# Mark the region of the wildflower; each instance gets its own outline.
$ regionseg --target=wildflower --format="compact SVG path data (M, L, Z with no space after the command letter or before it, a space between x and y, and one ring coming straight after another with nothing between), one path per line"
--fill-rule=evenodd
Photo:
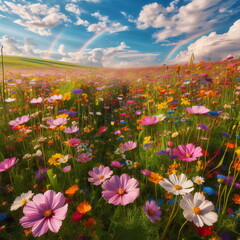
M123 164L118 161L111 161L111 164L110 165L114 167L121 167L125 165Z
M203 190L203 192L211 196L211 195L215 195L216 193L216 192L213 188L209 187L204 187Z
M175 133L172 133L171 137L174 138L175 138L180 134L177 132L173 132Z
M204 106L191 106L193 107L186 108L186 111L193 114L205 114L209 112L210 110L208 109Z
M77 211L73 213L73 215L71 219L73 222L77 222L80 221L80 220L83 216L83 214L78 211Z
M45 168L47 169L43 168L40 168L35 174L35 179L38 180L36 179L41 179L45 178L47 174L47 170L49 169Z
M110 178L113 173L113 171L111 171L109 167L105 167L104 165L100 165L99 167L95 167L90 171L87 173L92 177L87 179L89 180L87 181L92 182L93 182L94 185L99 185L105 181L106 179Z
M157 123L158 121L159 123L159 118L158 120L157 116L149 117L150 116L145 116L143 120L139 121L139 124L146 125L152 125Z
M86 220L84 220L84 225L90 228L95 224L95 219L93 218L89 218Z
M155 220L159 220L162 213L161 214L160 208L153 199L152 201L147 201L144 207L144 212L145 210L146 215L151 222L154 223L157 221Z
M79 89L75 89L71 92L74 94L78 95L79 93L79 95L83 93L83 89L77 88Z
M27 203L32 197L34 194L33 195L32 191L28 191L27 193L23 193L15 199L10 209L11 211L16 210Z
M69 165L67 166L65 166L62 170L62 172L70 172L71 170L71 166Z
M141 173L147 176L150 176L151 174L152 173L148 170L145 169L141 170Z
M236 147L236 144L229 142L228 141L225 145L229 148L232 149Z
M9 98L5 99L5 102L9 102L7 103L13 102L17 99L15 98Z
M204 182L204 178L199 176L194 177L192 178L193 182L199 185L202 185Z
M69 140L65 142L66 145L74 147L78 147L82 141L80 139L74 138L70 138L72 139L67 139Z
M67 119L62 117L58 118L55 119L51 118L50 117L47 121L47 124L50 125L50 128L55 128L55 127L67 124Z
M32 104L39 104L43 102L43 100L40 96L39 98L34 98L29 102Z
M232 200L236 203L234 204L240 204L240 195L238 194L234 194L234 196Z
M240 171L240 160L238 159L237 161L236 159L232 167L232 168L236 168L237 171Z
M92 208L90 204L85 200L85 201L80 203L77 208L78 212L82 214L86 214L87 212L91 211Z
M139 185L138 181L134 178L130 178L130 176L126 174L122 174L120 177L116 175L112 176L109 180L107 180L103 183L102 187L104 191L102 193L103 198L108 201L108 203L116 205L122 204L120 205L126 205L133 202L139 195L140 193L140 189L136 187Z
M178 157L179 159L184 161L189 162L197 160L197 157L203 156L202 152L202 148L200 147L196 147L192 144L187 144L186 146L184 145L179 145L178 148L174 148L173 151L174 155Z
M210 130L209 127L203 124L199 124L197 125L199 129L206 130Z
M205 226L201 227L197 227L196 231L199 236L208 236L212 234L213 232L214 234L213 227L214 226Z
M1 162L0 163L0 172L6 171L7 170L11 168L17 163L19 159L15 158L17 157L11 157L13 158L8 158Z
M61 154L57 153L53 155L52 156L48 161L51 165L60 165L63 159L65 159L65 157Z
M194 196L190 193L184 195L180 203L180 206L183 210L183 214L185 218L189 221L194 223L197 227L203 227L205 223L206 225L210 226L214 225L212 224L217 221L218 215L214 212L211 211L214 210L214 206L211 201L205 200L205 196L200 193L201 192L195 192Z
M151 172L149 178L148 176L148 180L156 184L160 183L158 182L164 179L163 178L163 177L157 173Z
M74 185L70 187L65 191L65 195L66 194L70 197L72 197L79 189L78 185Z
M33 236L38 237L45 233L49 230L53 232L58 232L62 224L62 220L65 219L68 207L68 204L65 204L65 196L61 193L57 193L52 190L48 190L43 194L38 194L34 196L32 201L27 202L27 203L23 210L24 216L20 219L20 223L24 228L28 228L32 227L32 232Z
M144 137L144 139L143 144L147 144L149 141L150 143L151 137L152 136L148 136Z
M28 122L30 120L30 116L28 115L24 115L24 116L16 118L16 119L9 122L9 125L13 127L16 126L17 126L24 123Z
M68 133L68 134L77 132L79 129L77 126L73 126L69 127L65 129L64 128L64 133Z
M164 188L167 191L176 195L183 195L190 192L194 190L193 186L193 182L191 180L187 180L187 179L186 175L182 173L178 178L176 175L177 174L172 174L169 176L169 180L165 178L163 180L159 181L160 186Z
M190 100L189 100L185 98L181 98L181 105L190 105Z
M137 143L132 141L127 141L129 142L124 143L121 147L123 151L126 151L134 149L137 147Z
M76 160L80 162L86 162L92 160L92 154L88 153L81 153L77 158Z

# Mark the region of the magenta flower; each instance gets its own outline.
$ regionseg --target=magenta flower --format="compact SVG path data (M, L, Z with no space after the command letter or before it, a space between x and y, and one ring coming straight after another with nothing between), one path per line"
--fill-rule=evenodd
M144 169L140 171L142 172L141 173L147 176L150 176L151 175L151 171Z
M123 164L118 161L111 161L111 164L110 165L114 167L121 167L125 165Z
M73 138L69 139L67 142L66 140L66 145L73 146L71 147L75 147L79 146L82 141L80 139L76 138Z
M73 126L69 127L65 129L64 128L64 133L69 133L69 134L77 132L79 129L77 126Z
M144 207L144 210L148 219L153 223L157 222L155 221L158 220L159 220L162 213L161 214L160 208L153 199L152 201L147 201Z
M173 154L179 158L179 159L184 161L189 162L197 160L197 157L203 156L202 152L202 148L200 147L196 147L192 144L189 144L185 145L179 145L178 148L174 148L173 150Z
M131 150L136 148L137 147L137 143L132 141L129 141L125 143L121 146L121 148L124 152L125 151Z
M17 126L24 123L28 122L30 120L30 116L28 115L24 115L24 116L16 118L16 119L9 122L9 125L15 127L13 126Z
M209 112L210 110L208 109L204 106L194 106L186 108L186 111L193 114L205 114Z
M137 180L133 178L130 178L130 176L126 174L122 174L120 177L116 175L112 176L109 180L107 180L103 183L102 187L104 191L102 193L103 198L108 201L109 204L119 205L120 204L122 205L126 205L133 202L140 194L140 189L136 187L139 185L139 184Z
M81 153L77 158L76 160L80 162L86 162L91 160L92 159L92 155L88 153Z
M67 124L67 119L62 117L56 119L50 118L47 120L47 124L51 125L50 126L50 128L55 128L55 127Z
M143 120L139 121L140 124L145 125L152 125L160 121L159 120L157 117L158 116L153 116L153 117L146 116Z
M45 233L49 230L53 232L58 232L62 224L62 220L65 219L68 207L68 204L65 204L65 196L61 193L56 194L53 190L49 190L42 194L38 194L33 197L32 201L27 202L26 206L23 209L24 216L20 220L20 224L25 228L32 228L32 232L33 236L38 237Z
M11 157L13 158L8 158L1 162L0 163L0 172L6 171L7 170L14 166L18 161L18 160L20 160L15 157Z
M107 178L110 178L113 173L113 171L108 167L103 166L105 165L100 165L99 167L95 167L90 171L87 173L92 177L87 179L89 180L87 181L92 182L93 182L94 185L99 185L104 182Z

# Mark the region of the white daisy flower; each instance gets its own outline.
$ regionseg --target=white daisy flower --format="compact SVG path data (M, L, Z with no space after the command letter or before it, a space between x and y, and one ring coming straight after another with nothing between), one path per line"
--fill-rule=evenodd
M184 217L189 221L194 223L197 227L203 227L205 223L206 225L211 226L217 221L218 217L218 216L215 212L211 211L214 210L214 206L212 202L207 200L205 200L205 196L199 192L195 192L194 196L190 193L184 195L180 203L180 207L184 210L183 213Z
M31 190L26 193L23 193L15 199L10 209L11 211L16 210L27 203L32 197L34 194L34 192L33 194Z
M182 173L178 178L176 175L177 174L172 174L169 176L169 180L165 178L164 179L159 181L160 186L162 186L167 192L172 193L176 195L183 195L190 192L195 188L191 187L193 186L193 182L191 180L187 180L187 179L186 175Z
M199 185L201 185L205 182L204 178L200 176L197 176L192 178L193 182Z

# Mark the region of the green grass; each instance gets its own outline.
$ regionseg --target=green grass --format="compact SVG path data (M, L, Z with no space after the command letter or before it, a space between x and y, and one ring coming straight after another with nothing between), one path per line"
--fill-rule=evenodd
M87 66L70 63L52 60L42 59L25 57L13 56L4 56L4 65L7 67L14 67L33 68L47 68L45 67L52 68L71 69L77 69L75 70L86 69L95 69L99 67L93 66Z

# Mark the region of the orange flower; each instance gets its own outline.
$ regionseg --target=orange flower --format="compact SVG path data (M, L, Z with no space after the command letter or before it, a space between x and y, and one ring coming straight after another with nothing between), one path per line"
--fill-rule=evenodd
M240 171L240 160L236 160L233 165L232 168L236 168L237 171Z
M229 148L233 149L234 147L235 149L236 144L229 142L228 141L225 145Z
M66 194L70 197L72 197L76 192L79 188L78 185L74 185L70 187L65 191L65 195Z
M90 228L95 224L95 219L93 218L89 218L86 220L84 220L84 225Z
M151 174L148 178L148 180L156 184L158 184L160 180L163 180L163 177L157 173L151 172Z
M240 204L240 195L238 194L234 194L234 198L232 199L235 203L236 204Z
M168 199L172 199L173 198L173 194L168 192L165 193L165 198Z
M84 214L91 210L92 208L90 204L85 200L85 201L79 204L77 208L77 209L80 213Z
M209 156L209 152L205 151L207 150L202 149L202 152L203 156L207 156L208 157Z

